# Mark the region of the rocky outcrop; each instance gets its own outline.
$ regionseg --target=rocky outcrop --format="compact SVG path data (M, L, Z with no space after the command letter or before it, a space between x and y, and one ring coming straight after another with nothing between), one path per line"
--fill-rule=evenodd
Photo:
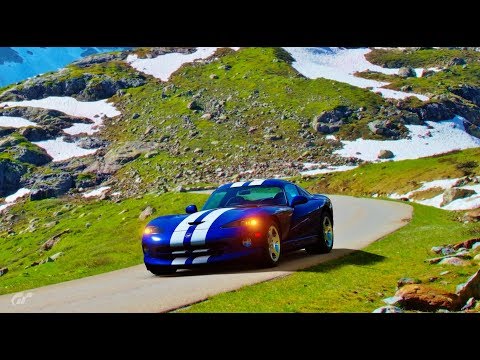
M49 250L60 241L62 236L65 234L70 232L70 229L66 229L53 236L42 244L40 247L41 250L47 251Z
M473 103L478 106L480 106L480 88L469 85L463 85L457 88L451 89L450 90L451 92Z
M69 173L54 173L52 174L42 174L38 176L30 178L26 182L32 190L30 194L30 200L34 201L37 200L41 200L47 198L56 197L62 195L66 193L75 186L74 180L73 176Z
M23 136L29 141L33 142L34 141L42 141L56 138L61 135L61 131L52 127L35 127L31 126L29 127L18 129L18 133Z
M32 144L30 147L16 147L12 148L13 158L21 162L28 163L33 165L40 166L48 163L54 159L43 149L39 147Z
M163 55L170 53L190 54L195 52L197 48L187 47L150 47L152 48L135 50L132 52L136 54L140 58L154 58L158 56Z
M464 216L464 220L467 221L480 221L480 208L476 208L478 209L471 210L465 213Z
M461 306L461 301L458 295L424 285L420 284L408 284L399 289L394 296L400 298L397 303L403 308L409 310L415 310L427 312L434 312L439 309L458 310Z
M51 134L53 135L58 134L59 130L70 127L75 123L81 123L90 124L94 122L87 118L71 116L59 111L47 109L30 107L24 107L19 106L0 109L0 116L5 116L20 117L26 119L46 128L44 131L52 131L56 130L58 131ZM39 131L38 129L30 127L30 132Z
M24 100L39 99L51 96L70 96L83 101L94 101L108 98L114 95L119 90L144 85L146 81L144 76L140 74L132 74L123 78L115 79L107 75L94 75L86 73L76 77L69 77L65 74L61 72L54 74L28 80L18 86L8 90L0 95L0 100L5 101L19 101Z
M20 181L22 176L27 172L27 168L23 165L8 159L0 159L0 197L4 197L13 193L20 188Z
M401 67L398 72L398 75L401 77L407 78L408 77L416 77L416 74L415 69L414 69L411 67Z
M461 58L455 57L448 62L447 66L465 65L466 63L465 59Z
M314 117L311 125L314 130L323 134L330 134L339 130L344 123L346 119L353 114L353 110L345 106L340 106L330 111L326 111L322 112L319 116Z
M90 165L85 169L84 173L108 174L112 174L114 173L127 163L134 160L144 153L154 150L158 147L158 143L148 142L128 142L118 148L112 149L107 152L104 157L97 158L95 162Z
M439 205L442 207L449 204L450 203L455 200L464 198L469 197L477 193L473 190L460 188L450 188L445 191L443 195L443 200L441 204Z
M114 53L96 54L87 56L79 60L73 62L72 64L82 68L90 66L97 64L113 61L119 61L123 60L127 57L128 53L126 50L121 52Z
M399 138L401 135L399 124L389 120L376 120L368 123L368 127L370 131L374 134L383 136L391 138Z

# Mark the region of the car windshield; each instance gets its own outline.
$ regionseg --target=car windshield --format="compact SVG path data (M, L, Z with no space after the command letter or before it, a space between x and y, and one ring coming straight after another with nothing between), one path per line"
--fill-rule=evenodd
M225 207L243 207L269 205L287 205L285 194L281 187L273 186L254 186L250 187L231 187L230 188L217 190L213 192L205 204L202 209L206 210Z

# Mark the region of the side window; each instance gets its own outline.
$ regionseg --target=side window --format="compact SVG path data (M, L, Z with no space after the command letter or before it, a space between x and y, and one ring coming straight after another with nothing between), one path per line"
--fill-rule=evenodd
M288 184L284 187L287 197L289 205L290 204L294 196L300 195L299 194L297 187L294 185Z
M299 190L300 195L307 197L311 196L310 195L307 191L301 188L300 189L297 185L298 192Z

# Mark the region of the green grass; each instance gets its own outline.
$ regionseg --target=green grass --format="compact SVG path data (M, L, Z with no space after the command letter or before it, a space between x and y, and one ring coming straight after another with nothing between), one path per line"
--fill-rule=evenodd
M16 235L9 235L5 232L0 233L0 267L8 266L9 272L0 278L0 294L13 292L88 276L139 264L143 261L140 243L142 229L149 219L141 222L138 218L141 211L149 204L158 210L151 218L164 214L183 213L186 205L193 203L200 205L206 200L207 196L202 194L169 193L161 195L147 195L141 198L130 199L117 203L106 200L86 200L50 199L17 205L8 212L18 218L13 228ZM67 229L70 229L50 251L41 251L40 247L45 241ZM24 269L35 261L41 260L61 251L65 254L53 262ZM29 225L35 223L36 230L29 233Z
M389 68L407 67L406 66L417 68L422 67L437 67L446 66L453 58L463 58L468 63L474 62L480 60L480 53L474 51L455 49L439 48L441 49L422 49L414 51L410 50L406 51L395 49L374 49L365 56L367 60L375 64Z
M244 287L236 291L220 294L185 309L184 312L370 312L384 304L381 300L395 293L397 280L403 277L414 277L426 282L433 276L439 278L429 283L435 287L454 292L456 285L466 280L479 267L473 264L462 268L445 265L429 265L423 261L434 255L428 251L432 246L461 241L472 237L480 231L480 225L473 223L466 225L456 221L454 213L425 206L414 204L414 216L411 223L363 249L338 259L321 264L308 269L299 271L289 276L258 284ZM439 273L446 270L451 271L447 275L439 277Z
M350 171L326 174L309 178L294 178L298 182L314 191L322 193L344 193L362 196L370 196L376 193L382 197L392 193L402 194L420 187L422 181L430 181L439 179L456 178L468 175L480 175L480 165L478 161L480 154L480 147L461 151L455 151L445 154L424 158L391 162L364 164Z

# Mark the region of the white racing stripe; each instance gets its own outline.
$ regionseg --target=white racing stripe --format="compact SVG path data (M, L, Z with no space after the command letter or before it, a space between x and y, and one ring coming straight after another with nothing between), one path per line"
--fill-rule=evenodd
M208 262L208 259L212 256L201 256L197 257L193 259L192 264L203 264Z
M206 235L208 231L212 225L217 219L219 217L224 213L234 208L223 208L214 211L207 215L203 220L204 222L196 227L191 237L191 245L201 245L205 244Z
M232 188L236 187L240 187L244 185L246 183L244 182L236 182L232 184L231 187Z
M183 221L178 224L173 233L170 239L170 246L182 246L183 244L184 238L186 233L190 226L188 223L194 221L202 215L207 212L212 211L210 210L204 210L206 211L202 211L194 213L186 217Z
M187 257L178 257L173 259L171 265L183 265L185 264L187 259L189 258Z
M260 185L266 180L264 179L256 179L252 181L248 186L251 186Z

